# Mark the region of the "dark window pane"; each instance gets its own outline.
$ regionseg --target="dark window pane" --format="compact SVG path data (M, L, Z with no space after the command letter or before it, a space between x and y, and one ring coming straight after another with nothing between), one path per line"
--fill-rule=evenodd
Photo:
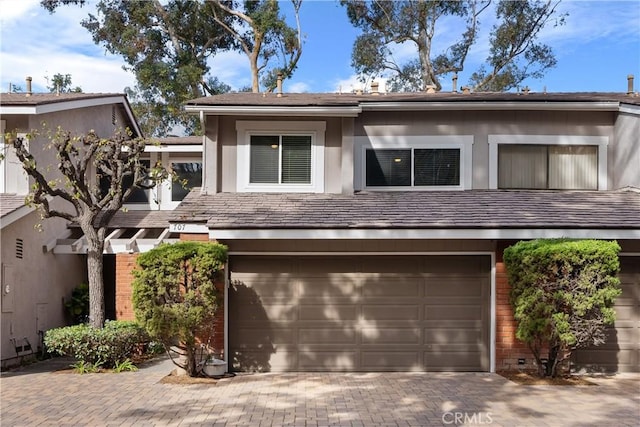
M250 176L249 183L255 183L276 184L280 181L278 180L279 168L279 136L251 136L250 145Z
M311 184L311 136L282 136L282 183Z
M201 186L202 182L202 162L190 162L188 163L172 163L172 169L176 176L177 180L172 183L172 201L182 201L184 198L192 188Z
M366 152L366 186L411 186L411 150L376 150L368 149Z
M460 149L414 149L414 186L455 186L460 185Z
M128 203L148 203L149 200L148 193L149 190L138 188L133 191L125 202ZM106 195L110 188L110 178L105 176L100 176L100 186L102 196ZM122 188L123 192L127 191L132 185L133 181L133 175L129 175L124 177L122 181ZM140 162L145 168L150 169L150 160L141 160Z

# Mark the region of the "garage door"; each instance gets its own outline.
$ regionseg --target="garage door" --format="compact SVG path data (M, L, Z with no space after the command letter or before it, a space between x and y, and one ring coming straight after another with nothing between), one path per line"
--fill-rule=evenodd
M622 294L618 297L615 304L616 312L615 326L608 329L606 344L599 346L576 351L572 358L574 369L602 372L640 372L640 257L620 256L621 265L619 277L621 281Z
M489 365L490 256L380 256L292 257L232 256L231 261L232 286L229 295L229 343L233 369L243 371L488 371Z

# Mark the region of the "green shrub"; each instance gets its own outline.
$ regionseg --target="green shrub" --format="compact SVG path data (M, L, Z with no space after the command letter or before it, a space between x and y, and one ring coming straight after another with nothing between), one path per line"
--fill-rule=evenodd
M139 350L139 345L148 342L149 338L144 330L136 322L128 321L106 321L104 328L95 328L87 324L58 328L47 331L44 338L45 345L50 352L73 357L80 362L98 367L113 368L123 361L132 357Z
M516 337L528 345L536 359L540 376L556 376L559 364L569 358L572 350L582 347L604 343L606 326L615 321L614 300L621 292L617 275L619 268L618 252L620 248L617 242L590 240L542 239L532 241L520 242L504 251L504 259L511 287L510 298L517 324ZM546 367L542 362L542 352L546 349L548 353Z
M86 283L80 283L72 292L71 299L64 304L74 324L84 323L88 320L89 314L89 285Z
M189 242L180 242L173 244L164 244L139 256L137 262L140 269L134 270L133 295L133 304L137 321L145 327L152 339L161 342L168 351L172 348L184 357L179 360L172 357L173 362L192 376L198 375L201 364L197 359L202 354L198 338L211 333L217 308L216 289L216 280L225 280L220 275L227 258L227 246L215 243Z

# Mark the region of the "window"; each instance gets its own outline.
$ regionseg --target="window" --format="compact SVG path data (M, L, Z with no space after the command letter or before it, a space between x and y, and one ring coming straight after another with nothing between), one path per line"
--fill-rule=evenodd
M296 136L292 135L279 136L275 135L266 136L252 135L250 143L250 174L249 183L254 184L311 184L311 136L307 135Z
M404 136L402 137L360 137L356 144L360 146L362 155L356 158L356 170L362 171L361 181L356 183L356 189L397 190L438 190L471 189L471 149L473 142L473 136Z
M366 150L366 187L387 186L460 186L460 148L454 149L408 149L404 150L382 149L377 150L371 149Z
M537 145L501 145L498 150L498 187L508 189L576 189L597 190L598 169L597 146L559 146Z
M325 122L305 121L270 122L264 121L237 121L238 138L237 159L237 192L324 192L324 148Z
M202 162L171 162L171 168L176 176L176 180L171 183L171 202L178 202L183 200L191 189L202 185Z
M140 188L136 188L125 201L125 203L140 204L148 204L150 200L149 193L150 190ZM100 176L100 187L102 195L106 195L110 187L110 178L107 176ZM133 184L133 176L128 174L123 180L123 192L127 191ZM149 169L151 164L150 160L141 159L140 162L145 168Z
M489 135L490 151L490 188L511 189L588 190L607 189L606 164L606 147L608 143L608 137L580 136L546 136L506 135Z

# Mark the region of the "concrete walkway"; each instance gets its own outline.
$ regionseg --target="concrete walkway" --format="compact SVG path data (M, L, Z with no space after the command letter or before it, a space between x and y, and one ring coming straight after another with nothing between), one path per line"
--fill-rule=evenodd
M637 375L597 379L597 386L518 386L495 374L401 373L323 374L255 374L220 380L217 384L177 385L158 383L174 367L166 359L150 363L136 372L113 374L76 374L54 370L67 366L67 361L51 360L2 374L0 381L1 393L0 422L2 427L51 425L56 426L219 426L333 426L421 426L440 425L543 426L636 426L640 424L640 381Z

